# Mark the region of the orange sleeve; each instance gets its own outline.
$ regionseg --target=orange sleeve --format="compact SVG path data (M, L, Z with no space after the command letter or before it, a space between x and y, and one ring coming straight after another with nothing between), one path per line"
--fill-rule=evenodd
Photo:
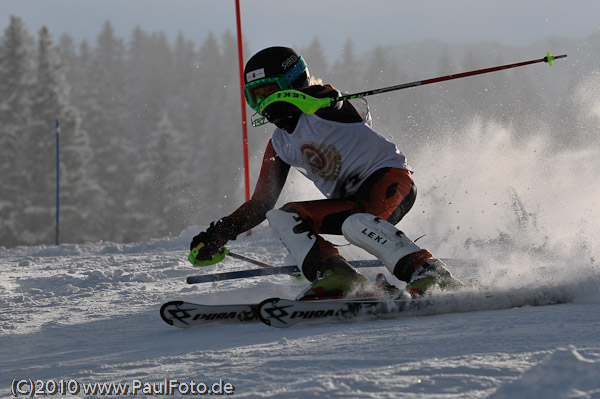
M281 160L274 149L270 139L266 148L262 163L260 174L253 194L251 199L243 204L229 216L234 224L237 235L238 235L254 227L266 219L266 212L273 209L280 195L289 172L290 166Z

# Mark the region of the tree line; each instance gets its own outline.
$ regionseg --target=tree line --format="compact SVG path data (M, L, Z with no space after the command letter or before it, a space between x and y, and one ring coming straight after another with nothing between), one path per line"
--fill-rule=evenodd
M229 31L219 39L210 33L199 45L180 34L171 44L163 32L148 32L136 27L127 41L116 36L109 20L103 25L94 45L63 34L57 42L45 26L32 37L20 16L12 15L0 43L0 246L54 244L55 196L55 119L61 121L60 162L61 242L107 241L128 242L180 233L189 225L203 225L233 210L243 199L243 175L238 64L236 39ZM572 64L569 77L555 82L539 69L506 72L369 98L377 129L405 149L412 150L460 126L476 115L523 127L525 131L541 121L553 126L568 126L579 118L565 93L596 69L589 63ZM346 92L358 91L532 58L529 49L497 46L451 46L437 43L376 47L358 52L350 39L339 53L327 55L317 38L301 51L312 73ZM254 182L271 128L250 128L251 171ZM588 39L590 51L600 48L600 37L596 34ZM570 41L551 43L559 47L570 47ZM563 142L558 129L553 129L557 142ZM252 54L247 47L243 50L247 58ZM430 56L422 48L432 49Z

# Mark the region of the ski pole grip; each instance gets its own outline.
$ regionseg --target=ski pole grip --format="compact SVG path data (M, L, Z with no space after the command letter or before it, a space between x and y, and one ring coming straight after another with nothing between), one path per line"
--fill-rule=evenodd
M199 267L203 267L210 266L217 263L221 262L229 252L229 249L226 247L221 247L217 253L210 259L206 260L202 260L196 259L200 249L204 247L204 243L200 243L197 247L192 249L188 257L188 259L193 266Z

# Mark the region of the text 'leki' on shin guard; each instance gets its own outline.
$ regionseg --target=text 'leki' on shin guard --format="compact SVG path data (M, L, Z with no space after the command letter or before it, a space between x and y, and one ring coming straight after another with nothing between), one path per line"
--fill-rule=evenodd
M276 209L268 211L266 215L269 222L270 226L295 259L300 268L303 264L306 256L317 240L314 234L310 231L296 232L294 228L303 223L298 214L294 213L286 212Z
M380 218L370 214L362 213L350 215L344 222L342 226L342 233L349 242L360 247L373 255L382 261L390 272L394 274L396 266L400 260L407 255L421 251L421 248L414 243L402 232L397 229L390 223Z

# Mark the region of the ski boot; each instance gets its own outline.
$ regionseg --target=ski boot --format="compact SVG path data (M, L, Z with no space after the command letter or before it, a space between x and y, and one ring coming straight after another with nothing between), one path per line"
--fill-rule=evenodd
M352 296L361 296L364 294L372 294L374 290L373 284L363 275L359 272L344 259L340 256L333 256L326 260L326 262L318 268L317 277L313 282L311 286L297 296L297 300L337 299Z
M457 279L446 269L445 265L441 260L433 258L429 260L415 270L406 286L405 290L413 297L419 297L424 295L428 292L438 289L444 291L460 289L466 285Z
M398 287L388 282L384 274L382 273L378 273L375 280L375 286L378 291L385 295L392 297L396 296L402 291Z
M373 286L366 277L360 273L344 259L335 247L313 231L297 213L278 210L270 210L266 215L272 229L296 260L306 278L313 282L311 286L299 295L297 299L302 300L309 300L329 298L340 298L366 291Z
M342 258L340 257L332 257L328 262L332 267L326 269L312 285L299 295L297 296L297 300L337 299L346 298L358 298L362 299L371 298L393 297L400 293L401 289L389 283L383 273L378 273L374 282L370 281Z
M381 260L391 273L398 279L407 283L407 290L413 296L421 296L435 287L442 289L454 289L465 285L455 278L447 271L444 263L434 257L431 252L418 246L401 231L397 229L390 223L378 217L364 213L362 214L353 214L347 218L342 226L342 232L348 241L364 249Z

